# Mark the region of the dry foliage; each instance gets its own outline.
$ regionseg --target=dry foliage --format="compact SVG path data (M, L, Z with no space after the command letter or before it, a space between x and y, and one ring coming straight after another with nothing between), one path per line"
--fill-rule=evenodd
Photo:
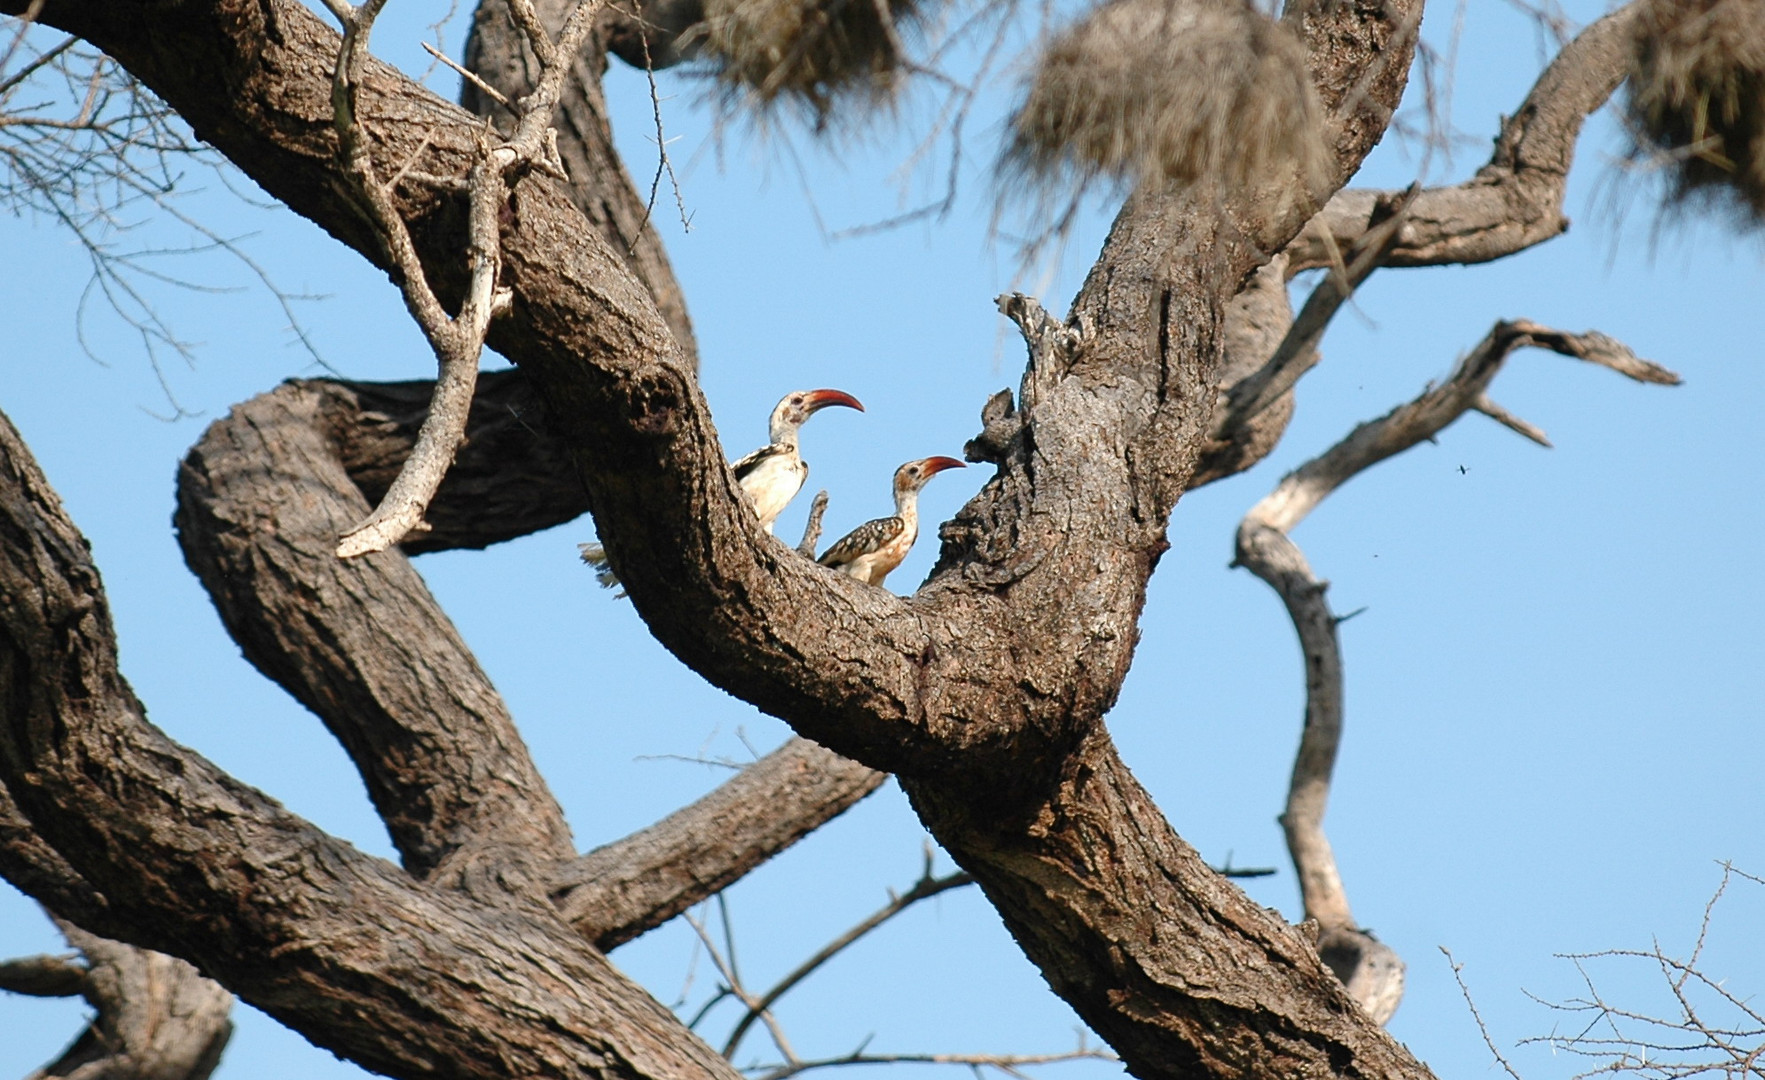
M905 58L901 29L916 27L926 15L926 0L705 0L703 23L686 33L692 48L710 63L724 88L764 110L785 99L810 108L818 127L823 127L838 102L877 104L892 99Z
M1765 4L1757 0L1649 0L1632 36L1629 110L1641 154L1664 153L1669 161L1673 202L1730 201L1756 224L1765 224Z
M1328 152L1322 138L1320 110L1307 71L1305 46L1285 28L1240 0L1117 0L1098 8L1048 44L1038 62L1022 103L1013 116L1003 170L1059 186L1070 182L1082 187L1101 175L1125 182L1162 178L1179 183L1210 183L1228 187L1298 174L1312 178L1327 166Z

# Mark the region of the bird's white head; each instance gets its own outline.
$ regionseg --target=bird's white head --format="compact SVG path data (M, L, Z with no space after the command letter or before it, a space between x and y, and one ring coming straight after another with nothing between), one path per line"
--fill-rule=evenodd
M934 456L905 463L895 472L894 485L897 494L919 491L931 477L942 471L954 468L965 468L965 463L955 458L944 456Z
M793 442L796 430L816 411L829 406L837 405L864 411L864 407L855 397L842 391L831 389L796 390L784 396L775 407L771 415L769 429L770 440L775 444Z

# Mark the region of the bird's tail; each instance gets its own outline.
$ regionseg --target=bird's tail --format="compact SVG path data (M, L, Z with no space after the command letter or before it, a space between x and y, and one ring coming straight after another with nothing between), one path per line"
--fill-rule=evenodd
M578 548L583 561L594 569L597 582L604 588L616 588L620 581L611 567L603 546L598 543L581 543ZM622 590L618 595L622 598L625 594Z

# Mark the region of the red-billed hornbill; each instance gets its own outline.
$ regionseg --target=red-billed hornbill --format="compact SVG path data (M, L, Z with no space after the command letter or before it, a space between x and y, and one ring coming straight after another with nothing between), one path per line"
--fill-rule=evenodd
M947 469L965 467L963 462L950 457L936 456L905 463L895 472L893 486L896 516L872 520L853 530L822 554L817 561L869 585L882 586L886 576L902 562L914 544L918 531L917 501L919 492L932 476Z
M776 519L803 486L809 471L808 465L799 455L799 429L817 411L828 406L837 405L864 411L862 404L854 397L842 391L830 389L792 391L780 400L772 412L769 421L769 443L733 462L730 467L754 508L763 529L770 534ZM617 586L618 579L609 566L603 546L597 543L579 544L583 560L596 569L597 580L605 587Z

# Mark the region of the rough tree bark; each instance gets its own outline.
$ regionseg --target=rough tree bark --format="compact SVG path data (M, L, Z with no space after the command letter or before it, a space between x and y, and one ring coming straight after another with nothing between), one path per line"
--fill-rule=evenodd
M391 1076L731 1077L730 1068L599 953L722 885L894 771L928 828L977 881L1051 985L1144 1077L1341 1076L1419 1080L1430 1073L1355 1006L1308 941L1210 870L1177 835L1118 757L1102 722L1132 662L1137 619L1173 507L1196 473L1221 383L1228 305L1330 193L1276 183L1259 193L1134 192L1064 324L1025 299L1006 302L1031 348L1015 409L990 407L984 446L997 474L944 530L939 566L917 596L903 600L822 570L758 528L737 493L693 373L694 356L665 262L636 256L628 184L611 154L593 171L613 209L584 229L585 196L535 173L516 185L502 222L504 282L514 299L489 341L522 369L505 392L537 401L551 448L526 447L485 398L477 420L496 474L516 458L536 497L581 482L581 500L519 510L512 525L474 523L475 437L412 550L479 545L586 504L638 611L661 642L701 675L862 765L836 766L830 751L794 743L698 806L581 859L502 705L398 550L339 565L329 547L391 467L414 414L398 390L297 382L236 409L186 462L179 518L188 556L249 656L324 719L355 759L405 861L402 869L354 852L160 735L117 674L105 599L82 542L8 424L0 431L0 771L0 869L67 918L185 959L316 1042ZM381 257L374 231L341 191L329 90L338 37L292 0L190 0L177 4L47 0L37 18L85 38L120 61L265 189L371 260ZM1404 86L1422 0L1320 0L1295 6L1337 142L1339 186L1383 133ZM359 97L378 167L457 176L473 161L478 122L384 67L370 66ZM455 196L409 183L398 190L418 251L443 290L455 287L464 208ZM695 846L684 823L693 813L731 818L742 842ZM799 780L804 794L786 829L767 825L756 791L784 792ZM422 650L359 663L397 633L414 635ZM1358 234L1352 207L1339 231L1349 248Z

